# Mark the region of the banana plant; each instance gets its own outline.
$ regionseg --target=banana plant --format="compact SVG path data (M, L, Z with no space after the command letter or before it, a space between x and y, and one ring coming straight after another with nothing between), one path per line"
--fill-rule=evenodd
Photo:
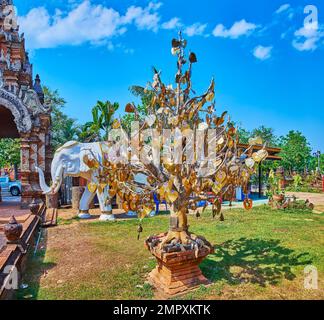
M107 138L113 122L115 113L119 109L119 104L116 102L112 103L109 101L104 102L98 101L96 105L92 109L92 121L85 123L82 127L79 133L79 140L86 142L91 142L95 141L106 140Z
M118 110L119 106L120 105L116 102L112 103L109 101L104 102L100 101L98 101L96 106L92 110L94 121L95 119L94 124L98 126L104 133L103 139L104 137L105 141L108 137L108 134L110 130L114 120L114 115L117 110Z

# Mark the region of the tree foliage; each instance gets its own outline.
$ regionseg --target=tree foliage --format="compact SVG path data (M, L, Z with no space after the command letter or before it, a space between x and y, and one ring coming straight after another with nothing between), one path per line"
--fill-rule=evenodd
M250 138L256 137L258 136L262 138L263 143L266 143L267 148L268 147L275 147L279 145L278 137L274 134L274 129L270 127L266 127L262 125L257 128L256 128L251 131L249 131L244 128L240 126L239 126L238 130L240 142L246 144Z
M291 175L293 171L299 172L303 172L305 170L311 159L311 149L307 140L305 136L299 131L290 130L287 135L281 138L281 146L282 150L281 155L282 159L281 164Z
M310 169L312 171L316 171L318 167L318 157L316 156L312 156L310 160L310 164L308 169ZM319 162L320 172L322 174L324 174L324 154L322 153L319 158Z
M51 129L52 133L51 142L53 150L54 151L59 147L68 141L77 139L77 134L79 130L79 127L75 119L71 118L63 112L66 102L59 94L58 90L51 90L49 87L45 86L43 88L45 100L45 104L51 107L52 114L51 112L52 127Z
M241 127L239 127L238 130L239 139L240 143L247 144L250 137L251 137L251 133L247 130Z
M251 137L255 137L258 136L262 138L264 144L265 142L267 146L268 147L274 147L278 146L278 139L274 133L274 129L269 127L266 127L262 125L254 129L251 133Z
M83 142L88 142L106 140L108 137L109 132L114 121L114 116L120 105L116 102L112 103L109 101L104 102L98 101L96 105L92 109L92 121L88 122L81 126L78 136L79 140Z
M0 139L0 168L7 166L15 165L19 165L20 163L20 139L3 138L5 139Z

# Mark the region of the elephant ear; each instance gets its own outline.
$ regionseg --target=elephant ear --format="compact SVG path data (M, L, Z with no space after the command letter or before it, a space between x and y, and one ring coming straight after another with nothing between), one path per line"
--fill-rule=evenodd
M55 153L57 153L63 150L64 149L66 149L76 145L80 142L77 141L69 141L67 142L62 146L57 149Z

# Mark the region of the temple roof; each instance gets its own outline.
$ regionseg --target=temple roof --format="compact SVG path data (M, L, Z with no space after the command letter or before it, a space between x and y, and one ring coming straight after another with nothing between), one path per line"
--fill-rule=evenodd
M37 94L40 99L41 103L44 103L44 93L41 85L41 81L39 76L37 73L34 83L33 88L34 90Z
M19 93L20 97L25 97L29 91L29 97L25 99L24 103L28 104L33 102L35 105L39 105L38 101L35 102L35 96L31 96L33 90L36 97L37 95L41 104L44 102L44 94L41 85L40 77L37 74L34 84L33 83L32 66L29 60L28 55L25 49L25 41L24 36L19 34L19 29L15 9L13 5L13 0L0 0L0 88L14 93L15 95Z
M28 56L25 50L25 45L24 36L19 34L19 29L17 21L16 12L12 0L0 0L0 75L3 81L1 81L4 88L11 85L32 87L32 66L29 61Z

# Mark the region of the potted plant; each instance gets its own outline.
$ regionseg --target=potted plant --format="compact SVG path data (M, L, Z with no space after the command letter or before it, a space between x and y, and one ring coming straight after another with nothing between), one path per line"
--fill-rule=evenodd
M269 202L273 201L281 203L284 201L285 197L285 193L283 189L281 187L280 180L279 176L276 175L272 169L269 174L268 183L268 190L267 195L269 198Z

